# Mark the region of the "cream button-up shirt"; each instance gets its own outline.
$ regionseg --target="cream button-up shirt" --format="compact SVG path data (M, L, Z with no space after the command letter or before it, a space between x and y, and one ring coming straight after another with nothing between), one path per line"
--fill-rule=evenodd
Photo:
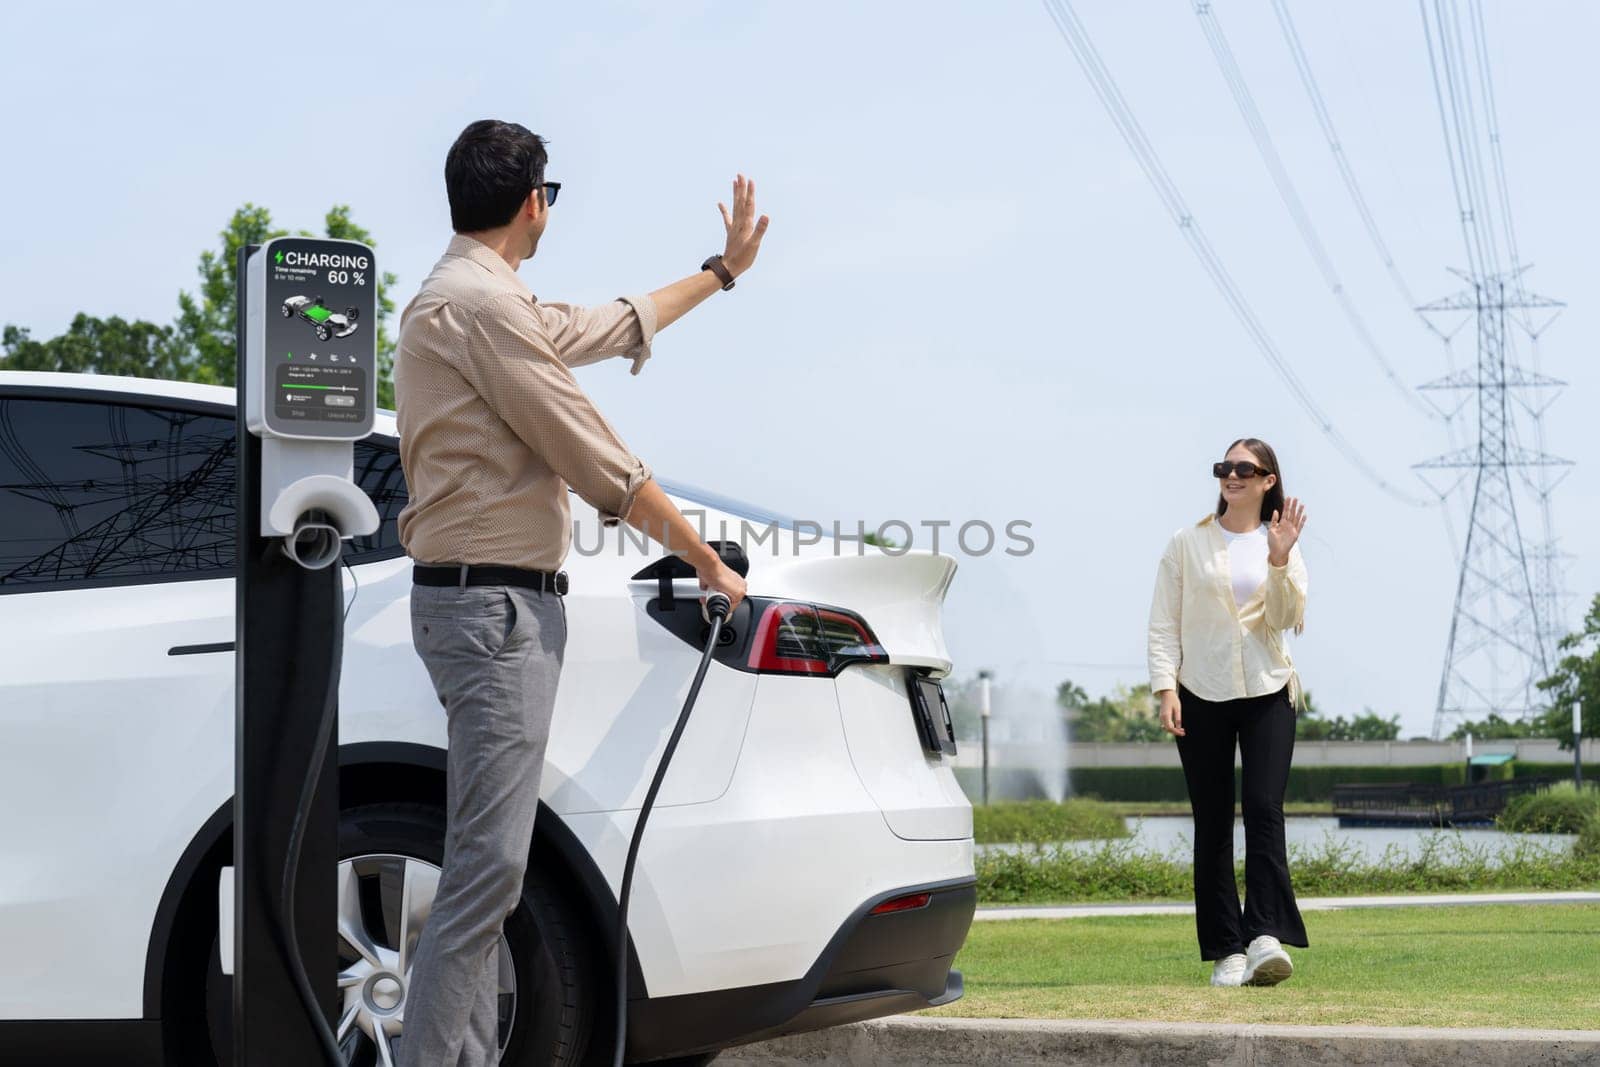
M502 256L475 239L457 234L402 315L394 367L400 455L410 497L397 519L398 536L409 557L424 563L500 564L553 572L561 566L571 542L569 486L605 518L626 517L641 485L652 476L649 467L630 451L575 380L571 368L615 356L631 359L635 375L649 356L657 319L653 298L634 295L590 308L537 300Z
M1286 566L1268 566L1268 577L1243 605L1237 605L1232 589L1228 549L1215 515L1208 515L1195 524L1178 530L1171 538L1159 564L1149 618L1148 655L1151 689L1155 693L1181 685L1203 700L1217 702L1269 694L1289 685L1291 703L1299 705L1300 682L1282 635L1286 629L1302 630L1307 596L1307 573L1298 544L1292 547Z

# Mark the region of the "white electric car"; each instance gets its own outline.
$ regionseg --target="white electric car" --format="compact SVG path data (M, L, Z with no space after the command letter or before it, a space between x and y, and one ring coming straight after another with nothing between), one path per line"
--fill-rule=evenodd
M231 858L234 716L235 413L232 389L97 375L0 372L0 1063L210 1064L228 1062L231 985L219 959L219 876ZM950 670L940 612L956 563L942 554L890 552L821 536L707 493L667 486L686 514L737 541L748 522L749 593L707 678L644 838L631 909L630 1059L702 1062L730 1044L943 1004L962 994L952 960L968 930L975 899L971 810L950 769L953 746L934 682ZM704 633L693 582L636 578L662 554L575 499L568 643L525 891L502 942L501 1062L520 1065L610 1062L615 893L633 820L695 669ZM384 518L378 533L346 543L343 579L348 607L340 699L340 1036L351 1064L388 1064L403 1036L406 955L427 912L442 855L446 719L409 637L410 563L397 542L394 519L407 499L391 413L379 413L375 434L354 446L354 474ZM794 476L829 476L797 451Z

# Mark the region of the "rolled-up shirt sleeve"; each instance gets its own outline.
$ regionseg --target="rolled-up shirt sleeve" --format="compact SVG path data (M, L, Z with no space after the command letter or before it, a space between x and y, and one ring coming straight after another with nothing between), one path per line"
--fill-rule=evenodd
M641 486L653 476L648 466L630 451L575 380L531 300L513 293L488 300L475 314L463 371L492 410L584 500L595 507L604 519L625 519Z
M1151 691L1155 694L1167 689L1176 690L1181 657L1181 621L1182 587L1181 541L1176 534L1169 543L1159 563L1150 611L1147 649Z
M1270 628L1280 632L1291 628L1298 629L1303 623L1308 583L1307 572L1297 544L1291 547L1289 561L1282 567L1269 565L1265 591L1265 621Z
M623 356L632 360L631 373L636 375L650 356L657 325L657 314L654 299L647 295L632 295L591 307L554 302L539 303L536 311L560 360L570 367L580 366L617 356Z

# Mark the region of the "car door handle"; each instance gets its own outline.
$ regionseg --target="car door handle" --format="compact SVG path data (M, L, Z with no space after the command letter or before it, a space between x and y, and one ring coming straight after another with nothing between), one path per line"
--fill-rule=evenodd
M223 652L231 652L235 650L235 641L173 646L169 650L167 655L172 656Z

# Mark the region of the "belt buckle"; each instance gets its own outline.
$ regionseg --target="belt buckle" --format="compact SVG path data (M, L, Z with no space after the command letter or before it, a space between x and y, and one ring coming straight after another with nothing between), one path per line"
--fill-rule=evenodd
M565 596L568 592L569 585L567 572L563 570L555 573L553 581L553 589L557 596Z

